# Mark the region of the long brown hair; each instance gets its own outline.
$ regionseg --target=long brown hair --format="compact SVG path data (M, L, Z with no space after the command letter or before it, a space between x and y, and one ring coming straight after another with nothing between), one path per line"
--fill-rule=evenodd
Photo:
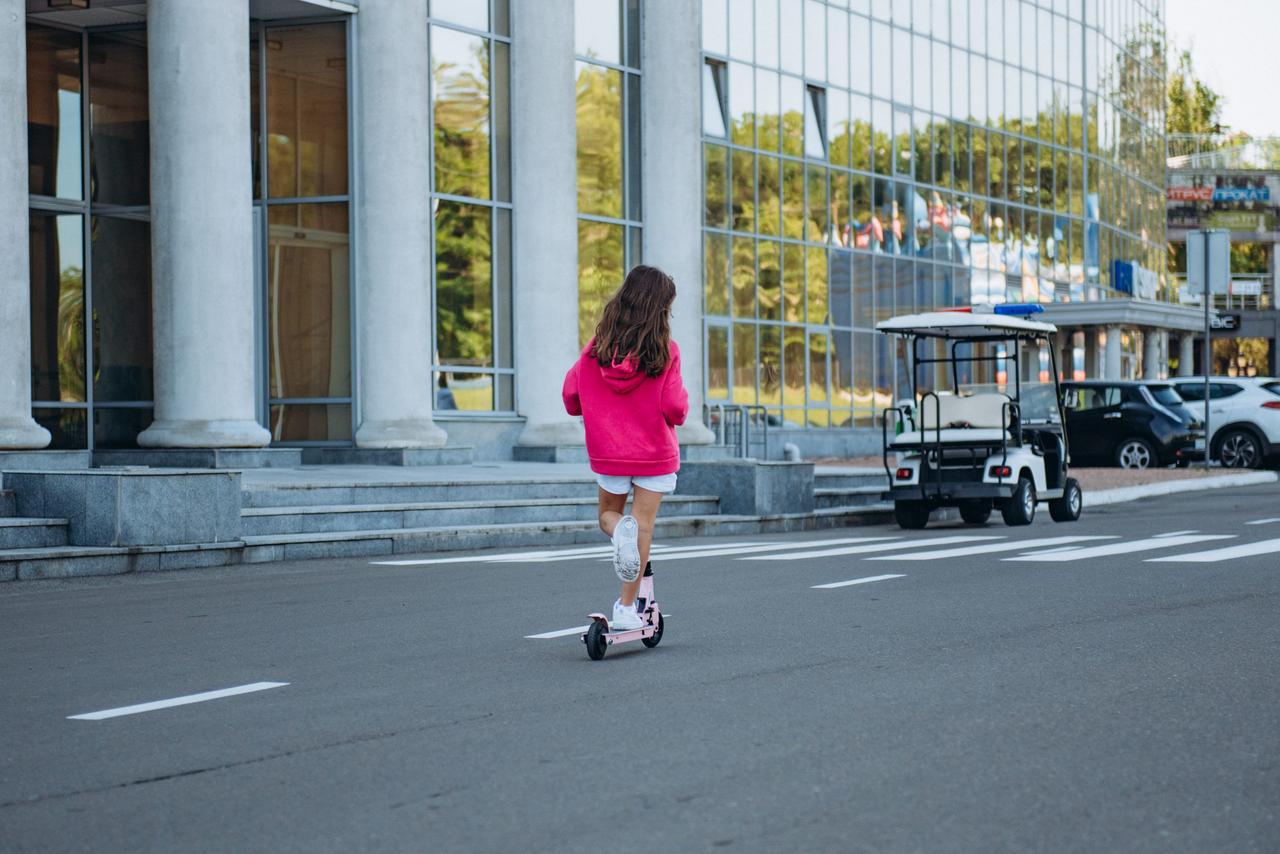
M660 375L665 369L669 360L670 340L669 310L676 295L675 282L659 268L639 264L629 272L622 285L606 305L596 329L592 355L602 367L631 357L636 360L640 369L650 376Z

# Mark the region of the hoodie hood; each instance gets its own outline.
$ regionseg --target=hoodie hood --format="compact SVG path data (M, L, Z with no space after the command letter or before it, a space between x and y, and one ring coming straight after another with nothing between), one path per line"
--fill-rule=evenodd
M629 355L622 360L600 368L603 379L616 393L625 394L631 392L645 380L646 374L638 369L636 361Z
M616 360L611 364L606 366L599 366L592 355L594 336L583 349L581 353L582 359L598 367L605 382L615 393L626 394L634 390L645 380L647 375L638 369L638 365L635 359L630 355L620 361Z

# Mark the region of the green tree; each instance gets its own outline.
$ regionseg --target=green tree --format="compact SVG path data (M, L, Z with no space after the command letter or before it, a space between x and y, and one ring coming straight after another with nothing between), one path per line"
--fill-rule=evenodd
M1175 67L1168 77L1166 100L1166 129L1169 134L1220 134L1227 128L1221 123L1222 97L1197 77L1190 51L1184 49L1178 53Z

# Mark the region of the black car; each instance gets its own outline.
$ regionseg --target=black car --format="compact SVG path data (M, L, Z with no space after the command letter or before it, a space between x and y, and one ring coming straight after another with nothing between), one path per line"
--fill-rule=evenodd
M1066 381L1062 386L1071 464L1076 465L1116 465L1126 468L1161 467L1190 461L1198 441L1204 441L1201 426L1171 384L1159 382L1113 381Z

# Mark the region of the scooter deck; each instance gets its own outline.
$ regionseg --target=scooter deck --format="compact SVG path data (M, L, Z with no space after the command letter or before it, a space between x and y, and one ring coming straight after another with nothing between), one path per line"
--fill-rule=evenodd
M604 638L608 644L627 642L651 637L656 633L658 626L656 620L647 623L640 628L617 631L609 628L608 620L603 614L593 613L588 615L591 620L604 623L606 630ZM660 616L660 612L655 609L654 616ZM585 632L581 637L585 640Z

